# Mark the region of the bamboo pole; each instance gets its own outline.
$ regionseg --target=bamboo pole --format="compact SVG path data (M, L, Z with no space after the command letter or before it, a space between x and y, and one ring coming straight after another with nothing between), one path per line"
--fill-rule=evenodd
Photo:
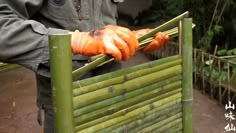
M182 37L183 43L183 51L182 55L183 59L182 63L183 69L184 71L182 72L183 78L182 82L183 80L182 88L183 88L182 92L183 98L182 96L183 110L183 133L192 133L192 102L193 98L192 93L192 29L191 27L192 23L192 19L190 18L183 20L183 39Z
M148 104L153 101L143 102L141 102L152 98L163 98L165 93L174 89L177 89L181 87L181 81L178 81L171 84L161 87L145 93L141 95L125 100L119 103L114 104L114 105L103 108L92 112L75 118L75 125L77 125L82 124L95 119L108 115L112 114L119 111L120 110L124 109L130 106L135 106L135 108L138 108L139 106L143 106L143 105ZM144 104L140 104L140 102L142 103ZM176 94L178 92L177 90ZM136 104L138 105L134 105Z
M170 20L154 29L152 31L145 35L139 38L138 41L140 42L150 37L152 37L158 32L163 31L178 23L179 21L187 17L188 17L189 13L188 11L186 12L185 12L182 14Z
M94 83L86 86L85 87L81 87L77 89L74 89L73 92L74 96L75 96L98 90L101 88L107 87L116 84L120 84L126 82L127 80L131 80L141 76L147 75L154 72L166 69L167 68L171 68L169 67L175 66L179 64L181 64L181 59L178 60L170 62L164 64L149 68L145 69L144 69L127 74L124 73L124 74L118 77L111 79L103 81L98 83Z
M92 78L81 80L83 81L77 81L73 83L73 88L78 88L92 84L93 84L104 81L105 80L110 79L121 76L125 73L126 74L127 74L144 69L149 68L151 68L155 66L159 66L167 62L170 62L180 59L180 57L181 56L178 55L174 56L168 57L164 59L160 59L158 60L146 63L136 66L131 67L129 68L118 70L117 71L102 75L97 76Z
M220 76L222 71L221 66L221 60L218 60L218 66L219 76L218 81L219 79L218 83L219 81L219 88L218 86L219 92L219 101L221 105L222 103L222 97L221 93L222 95L221 81L221 77Z
M109 127L118 123L126 120L132 117L134 117L146 112L147 112L153 109L154 108L156 108L169 102L174 101L178 102L178 99L181 98L182 95L179 93L174 95L161 100L155 102L144 106L140 108L134 110L130 112L125 112L125 115L122 114L124 113L120 113L118 112L112 115L115 115L116 117L95 125L86 129L80 131L80 126L76 127L75 128L76 131L78 131L80 132L78 133L83 133L94 132L98 131L106 127ZM118 113L118 118L116 115ZM105 117L109 117L111 116L107 116Z
M175 133L181 131L182 133L181 129L182 131L182 122L181 118L179 123L178 121L178 123L174 125L174 124L169 128L162 131L159 131L159 129L154 130L153 133Z
M158 81L163 80L170 77L177 75L181 73L181 65L178 65L173 67L160 71L147 75L137 78L133 80L130 80L121 84L119 84L111 86L92 92L77 96L73 98L74 109L76 109L80 107L86 106L93 103L112 97L129 92L138 88L144 87L154 83ZM148 79L150 80L145 80Z
M137 133L148 133L156 129L160 128L169 123L176 120L176 119L180 122L179 118L183 117L182 116L182 113L181 112L179 113L174 115L166 119L164 119L164 120L149 126L148 127L136 132ZM130 132L133 133L133 131Z
M158 88L159 86L163 86L174 82L181 79L182 76L175 76L162 81L158 82L154 84L137 90L132 91L126 94L121 95L108 99L98 102L94 104L89 105L78 109L76 110L74 110L74 117L77 117L82 115L85 114L89 113L98 109L100 109L116 103L122 102L121 101L129 99L144 93L148 91L152 91L154 89Z
M179 40L178 38L179 41L179 55L182 55L182 38L181 40L182 36L182 21L179 21L179 25L178 29L179 33L178 31L179 35L178 34Z
M158 133L159 133L169 130L170 132L169 128L170 130L171 128L172 132L176 130L177 129L179 128L175 127L176 125L182 122L182 118L179 118L175 120L170 122L171 123L168 123L159 128L154 129L152 132L155 133L153 132Z
M147 112L139 115L137 117L133 117L123 122L121 122L115 125L104 129L97 132L98 133L109 133L107 132L116 133L123 132L127 130L131 130L144 125L151 122L156 123L165 119L171 116L180 112L181 112L182 105L179 103L173 103L177 105L172 105L168 105L169 103L165 105L164 105ZM167 105L169 106L166 106Z
M83 129L88 128L95 125L109 120L126 114L127 113L137 109L138 108L140 108L146 105L150 104L159 100L162 100L169 97L174 95L180 92L182 90L180 89L176 89L178 90L174 90L163 95L159 96L156 97L145 101L132 106L124 109L117 112L115 112L112 114L106 115L105 117L101 117L89 122L82 124L83 125L78 125L78 128L77 129L79 130Z
M228 96L226 97L228 97L228 101L232 100L231 99L230 96L231 98L230 93L230 65L228 61L227 64L227 92Z
M158 126L159 125L160 127L160 123L169 118L179 113L181 113L181 111L174 111L174 112L166 114L161 114L163 115L158 118L152 121L147 122L142 125L136 126L136 127L132 129L132 127L129 131L129 133L137 133L138 131L145 130L145 129L150 127L151 126L155 124L158 124L155 126ZM153 126L152 128L154 128Z
M202 81L202 87L203 91L202 89L203 95L205 92L205 76L204 72L205 60L204 61L205 56L204 55L202 51L202 55L201 53L202 57L201 60L202 58L201 62L202 60L201 67Z
M194 69L194 86L197 86L197 52L195 48L194 50L194 67L193 65Z
M53 96L54 116L54 124L55 132L58 133L72 133L74 132L73 113L72 108L73 110L72 99L72 74L71 76L72 70L71 54L70 41L70 35L50 35L49 38L50 58L51 76Z

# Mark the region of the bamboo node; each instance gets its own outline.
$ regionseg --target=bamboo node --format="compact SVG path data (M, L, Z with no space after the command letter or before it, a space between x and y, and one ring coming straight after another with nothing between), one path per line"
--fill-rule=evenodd
M154 109L154 105L151 103L149 107L150 107L150 110Z
M128 80L128 76L125 74L123 77L123 83L127 81Z
M152 63L151 61L149 64L148 62L148 67L152 68L154 65L153 61Z
M192 103L193 101L193 99L185 99L187 100L182 100L183 103Z
M112 109L110 109L106 112L110 115L112 115L115 111L115 109L113 107Z
M113 87L111 86L108 87L108 92L112 93L113 91Z
M122 94L124 94L128 91L126 89L122 89L120 92Z

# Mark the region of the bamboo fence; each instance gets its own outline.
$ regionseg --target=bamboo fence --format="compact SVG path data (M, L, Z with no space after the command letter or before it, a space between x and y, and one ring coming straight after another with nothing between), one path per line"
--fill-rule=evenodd
M203 94L206 94L210 96L210 98L218 100L220 104L227 103L228 103L228 101L236 102L236 72L234 68L236 66L236 62L230 61L224 58L217 56L213 54L210 54L200 49L194 48L193 51L193 80L195 88L197 88L201 90ZM160 59L168 57L176 54L179 50L179 45L176 43L172 42L159 50L148 54L148 56L152 59Z
M58 133L115 133L127 132L131 133L158 132L175 132L192 133L192 77L191 73L192 69L192 19L184 17L177 17L178 21L183 20L183 25L179 32L182 32L182 47L181 54L179 54L158 60L153 61L140 65L98 76L78 81L72 82L74 77L82 73L111 60L109 56L100 55L94 58L92 62L77 71L72 72L71 61L71 51L69 47L70 41L70 35L49 35L50 53L50 60L52 80L55 128L55 132ZM151 34L145 35L139 39L140 44L143 42L148 43L145 39L159 30L165 30L159 27L158 30L152 31ZM174 25L172 23L167 22L167 25Z
M221 104L229 101L234 102L236 102L236 71L232 68L236 66L236 62L230 61L220 57L207 53L202 50L198 49L193 49L194 55L194 84L198 86L198 88L202 90L203 93L207 93L211 95L209 97L218 99ZM211 63L206 63L206 62L210 62Z

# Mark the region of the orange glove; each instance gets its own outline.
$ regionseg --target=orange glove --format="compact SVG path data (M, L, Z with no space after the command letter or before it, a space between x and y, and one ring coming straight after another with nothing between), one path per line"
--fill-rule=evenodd
M101 54L108 54L114 57L115 61L126 60L127 60L135 53L135 49L138 48L139 45L134 33L127 28L117 26L108 25L104 27L103 28L94 30L90 32L80 32L76 30L77 31L73 32L69 33L73 36L71 38L71 42L72 52L75 54L80 54L88 56L91 56Z
M141 52L146 53L144 52L149 52L160 49L162 47L169 41L169 37L163 33L162 32L158 32L158 33L154 35L154 40L144 48L140 50ZM136 38L138 38L151 31L153 29L143 29L135 31L134 32L136 36Z

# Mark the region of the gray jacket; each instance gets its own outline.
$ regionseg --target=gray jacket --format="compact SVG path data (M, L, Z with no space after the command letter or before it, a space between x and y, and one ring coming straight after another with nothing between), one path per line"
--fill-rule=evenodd
M0 61L4 62L20 64L36 72L38 68L39 64L43 64L47 63L49 59L48 46L48 35L58 33L67 33L68 30L73 31L77 29L81 31L88 31L97 28L101 27L108 24L116 24L116 16L117 4L109 0L1 0L0 3Z

